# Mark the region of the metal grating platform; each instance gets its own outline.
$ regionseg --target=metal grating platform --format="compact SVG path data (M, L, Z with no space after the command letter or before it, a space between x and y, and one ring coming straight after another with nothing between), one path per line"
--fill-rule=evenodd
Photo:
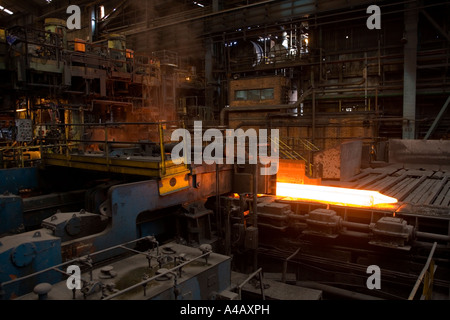
M439 169L432 170L400 167L396 165L380 168L369 168L362 171L359 175L355 176L347 186L353 188L379 191L385 195L397 198L399 202L416 206L430 206L438 208L450 208L450 171Z
M178 166L169 160L165 160L164 166L161 157L140 156L118 157L106 157L102 154L65 155L63 154L45 154L43 158L44 165L49 165L66 167L106 172L137 175L155 177L164 177L173 175L177 175L189 173L191 171L183 164Z

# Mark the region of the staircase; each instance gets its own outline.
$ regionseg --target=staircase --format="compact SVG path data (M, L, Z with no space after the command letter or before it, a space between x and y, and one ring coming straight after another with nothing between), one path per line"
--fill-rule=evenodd
M271 139L272 142L278 144L280 157L284 159L293 160L303 160L305 163L306 174L311 177L313 174L313 157L312 159L313 152L316 152L320 150L318 147L308 140L299 138L284 137L279 139Z

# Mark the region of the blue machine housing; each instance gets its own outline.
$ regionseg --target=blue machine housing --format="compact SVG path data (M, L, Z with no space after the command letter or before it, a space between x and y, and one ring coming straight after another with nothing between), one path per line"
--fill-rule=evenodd
M0 239L0 282L3 286L0 288L2 299L12 299L16 297L32 291L35 285L42 282L55 283L62 280L61 272L53 271L45 272L16 283L14 280L34 273L62 263L61 250L61 240L42 229L37 231L28 232L18 235L4 237Z
M23 202L21 197L16 195L10 194L0 195L0 235L11 233L16 233L20 229L23 224Z
M0 181L2 182L0 185L0 193L8 192L14 194L19 194L20 191L24 189L34 189L38 187L38 168L34 167L28 168L20 168L0 169Z
M159 180L148 180L111 186L108 190L107 198L99 208L100 214L84 213L57 213L43 221L39 230L0 238L0 282L3 299L10 299L32 291L36 284L45 282L52 284L59 282L62 276L60 272L53 270L20 281L20 287L14 279L24 277L46 269L50 269L65 262L100 251L95 257L95 262L112 258L121 252L120 247L106 252L103 250L135 240L140 237L164 234L170 227L170 216L148 221L140 221L142 216L147 213L178 206L188 202L198 201L214 196L219 190L219 194L230 192L232 184L232 166L226 166L219 173L220 186L218 191L216 184L216 173L214 167L197 173L197 182L201 181L201 184L193 184L193 176L189 179L190 188L162 196L159 193ZM93 219L95 223L84 223L84 219Z

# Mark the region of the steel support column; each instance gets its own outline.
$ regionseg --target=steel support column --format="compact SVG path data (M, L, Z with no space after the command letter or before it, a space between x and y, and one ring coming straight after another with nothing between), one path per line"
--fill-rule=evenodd
M427 19L436 29L438 31L449 41L450 41L450 37L448 33L440 26L439 25L425 10L421 10L422 13Z
M406 8L404 19L405 19L405 36L407 41L404 47L404 75L403 118L405 119L403 123L403 139L415 139L416 137L415 123L416 115L416 89L417 67L417 54L418 32L418 10L416 4L408 4Z
M433 123L424 138L424 140L427 140L432 135L436 128L439 124L444 114L446 113L448 105L449 105L450 101L450 95L441 109L439 113L436 117Z
M206 87L205 94L206 102L206 106L210 107L214 107L214 93L216 89L215 85L218 81L214 78L213 69L213 59L214 45L211 39L209 37L205 42L205 48L206 52L205 57L205 69Z
M214 50L214 44L211 38L207 38L205 42L205 51L206 49L205 58L205 75L206 83L205 98L206 106L211 107L215 112L214 107L215 107L214 94L217 88L217 79L215 79L213 70ZM213 13L217 12L221 9L222 5L221 1L217 0L213 0L212 5L212 9Z
M221 8L223 5L221 0L213 0L212 3L212 8L213 12L219 12L217 11L221 10Z

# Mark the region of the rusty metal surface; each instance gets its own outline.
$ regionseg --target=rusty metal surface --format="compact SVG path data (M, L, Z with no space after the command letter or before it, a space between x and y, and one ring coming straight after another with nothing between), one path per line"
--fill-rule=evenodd
M52 285L46 300L106 300L110 299L119 300L173 300L177 299L200 300L207 300L212 298L215 294L227 289L231 283L231 258L211 251L204 251L200 248L194 248L171 242L158 247L144 251L129 249L138 254L111 262L107 266L94 264L92 268L81 274L83 286L80 290L74 290L68 289L65 279ZM36 290L16 298L18 300L39 300ZM124 244L123 249L127 248Z
M450 171L443 169L428 170L425 168L407 167L396 165L392 165L382 168L370 168L363 170L361 174L355 177L348 185L350 187L378 191L388 196L396 198L405 205L415 206L413 207L424 206L446 209L450 209L450 183L449 179Z
M394 139L389 141L389 163L396 163L411 164L423 166L444 166L447 170L450 169L450 141L446 140L400 140Z
M108 194L108 199L103 207L103 212L107 215L112 217L110 224L106 227L105 231L99 234L94 234L63 245L63 257L67 258L71 258L106 248L117 244L126 242L137 238L138 231L136 225L137 219L140 213L153 211L183 204L189 202L193 202L210 197L216 194L216 172L205 172L190 177L190 188L163 196L159 196L159 183L155 180L150 180L139 182L119 185L111 187ZM232 175L231 177L232 169L224 165L219 173L220 188L219 193L223 194L231 191Z
M287 182L291 183L310 184L316 185L320 184L321 180L320 178L311 178L306 175L307 171L306 165L304 160L279 159L279 169L277 175L277 181Z
M340 181L346 181L350 179L354 176L360 173L361 164L362 158L362 154L363 140L358 140L352 141L345 142L341 144L340 165Z

